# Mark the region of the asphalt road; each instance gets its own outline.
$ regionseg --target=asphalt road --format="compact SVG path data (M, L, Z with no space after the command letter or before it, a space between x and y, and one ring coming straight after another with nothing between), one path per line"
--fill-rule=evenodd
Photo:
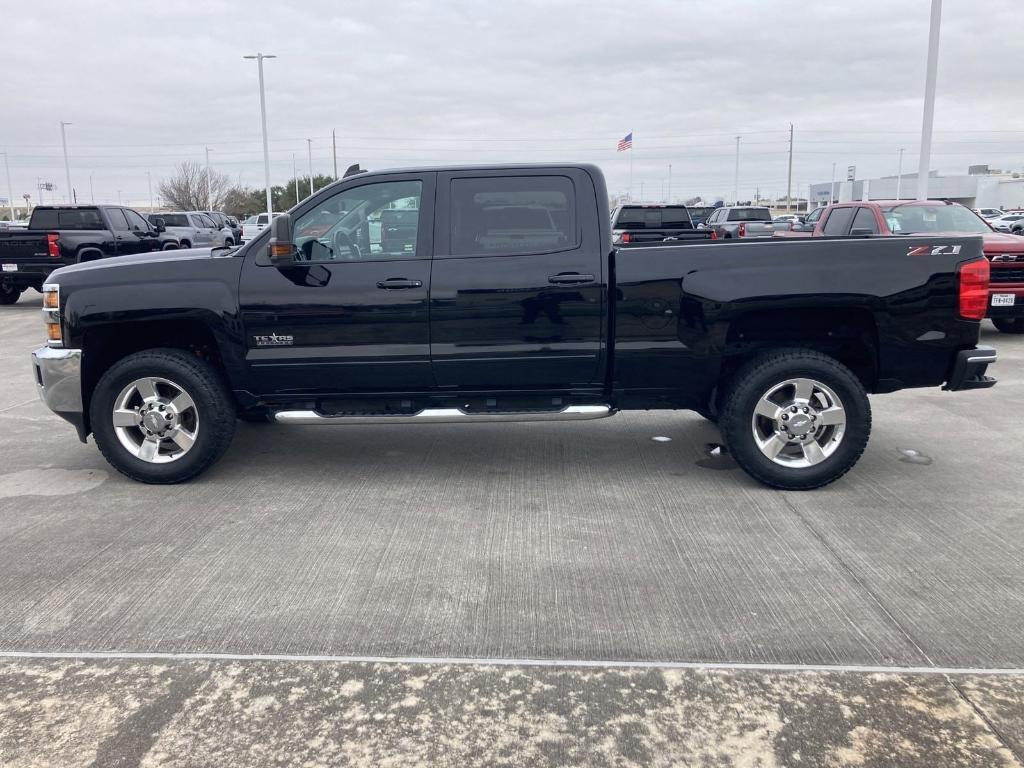
M249 764L378 764L382 763L552 765L1024 765L1024 683L1019 675L962 674L959 670L1024 669L1024 339L985 329L983 341L999 347L998 387L980 392L911 391L872 398L875 432L857 469L829 488L802 494L767 490L750 480L717 450L718 430L691 413L630 413L594 423L323 428L241 424L230 452L213 470L186 486L148 487L123 479L36 399L27 354L43 337L36 293L0 315L0 658L0 765L228 764L232 750L261 749ZM530 661L595 662L591 667L541 667ZM188 737L195 762L181 758ZM313 722L330 732L310 736ZM472 658L506 663L475 666Z

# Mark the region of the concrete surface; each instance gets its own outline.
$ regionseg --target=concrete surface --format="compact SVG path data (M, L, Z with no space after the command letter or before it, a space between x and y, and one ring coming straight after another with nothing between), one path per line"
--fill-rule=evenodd
M917 390L873 398L876 428L858 468L828 489L798 495L764 489L707 446L719 440L716 428L690 413L635 413L586 424L306 428L241 425L229 454L212 471L185 487L146 487L123 479L36 399L26 354L43 338L38 295L30 293L0 316L0 643L4 651L95 651L735 662L800 664L1024 668L1024 451L1024 338L983 332L1000 351L995 390L955 394ZM44 694L46 674L82 675L83 696L112 697L111 728L123 727L131 707L112 691L135 673L147 688L182 686L180 717L223 671L216 662L143 663L12 660L12 673L40 678L19 695L62 714L65 699ZM971 708L1001 758L1022 760L1020 681L1012 677L952 685L931 677L921 696L937 707L953 692L964 706L976 697L1007 726ZM292 669L292 661L259 667L268 686L278 677L351 674L349 666ZM460 700L442 686L429 717L458 729ZM482 697L509 672L456 665L445 674L478 678ZM943 751L945 763L863 759L863 765L999 765ZM697 671L684 674L743 686L751 673ZM554 751L549 764L600 764L594 754ZM559 685L584 688L593 671L563 670ZM845 673L834 691L878 682L864 673ZM698 753L692 742L672 737L679 765ZM946 734L958 744L975 744L964 720ZM760 677L766 693L777 697L790 677ZM736 765L797 764L773 743L773 759ZM731 765L733 758L693 757L691 765ZM606 711L627 718L633 703L627 696ZM364 731L367 749L383 749L387 738ZM366 685L396 673L375 665ZM914 714L910 704L890 707L896 719ZM598 670L614 677L670 673ZM895 668L894 686L919 685ZM550 711L533 700L525 708L539 717ZM0 719L0 744L11 736Z

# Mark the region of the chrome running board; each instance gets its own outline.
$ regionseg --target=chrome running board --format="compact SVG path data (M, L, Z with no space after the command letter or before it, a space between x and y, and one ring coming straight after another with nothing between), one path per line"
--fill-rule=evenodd
M324 415L312 410L290 410L276 412L273 417L277 423L295 425L362 425L497 422L573 421L598 419L612 416L615 412L609 405L573 405L557 411L489 412L473 413L457 408L427 408L412 414L333 416Z

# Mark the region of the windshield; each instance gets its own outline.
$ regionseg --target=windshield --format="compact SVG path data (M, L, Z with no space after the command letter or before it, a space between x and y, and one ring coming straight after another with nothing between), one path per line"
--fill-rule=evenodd
M631 230L644 229L662 229L666 228L683 229L692 228L690 216L686 208L682 206L665 206L656 208L634 207L627 207L621 209L614 225L615 229L627 229Z
M757 221L770 222L771 218L770 211L766 208L737 208L729 211L728 217L728 221Z
M890 230L893 234L955 233L978 234L991 233L991 227L975 213L964 207L957 204L951 205L901 205L881 209Z

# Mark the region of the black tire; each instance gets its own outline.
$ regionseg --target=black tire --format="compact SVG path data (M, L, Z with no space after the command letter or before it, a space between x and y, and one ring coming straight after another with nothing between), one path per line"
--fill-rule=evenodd
M135 353L117 362L102 377L93 391L89 410L91 426L99 450L112 466L126 476L145 483L160 484L179 483L195 477L215 463L228 448L235 431L235 406L223 380L209 364L182 349L158 348ZM151 463L135 456L120 442L114 428L112 416L116 400L123 389L134 381L144 377L157 377L173 381L193 400L198 417L198 428L194 443L184 455L166 463Z
M827 355L809 349L787 348L763 353L742 366L733 377L724 396L719 425L730 452L740 467L755 479L771 487L787 490L808 490L826 485L841 477L855 465L867 444L871 427L871 412L864 386L848 368ZM787 443L776 461L763 453L754 437L754 409L764 395L784 382L797 378L814 380L832 391L844 411L844 431L837 441L838 427L818 427L818 433L832 451L819 463L803 467L785 466L777 461L800 460L805 450L800 441ZM795 426L801 414L795 413L791 424ZM813 434L808 437L808 442L816 439Z
M0 305L13 305L18 301L24 289L5 283L0 283Z
M191 248L191 243L188 241L180 241L179 248L182 249L187 249Z
M994 318L992 321L997 330L1003 333L1012 334L1024 334L1024 318Z

